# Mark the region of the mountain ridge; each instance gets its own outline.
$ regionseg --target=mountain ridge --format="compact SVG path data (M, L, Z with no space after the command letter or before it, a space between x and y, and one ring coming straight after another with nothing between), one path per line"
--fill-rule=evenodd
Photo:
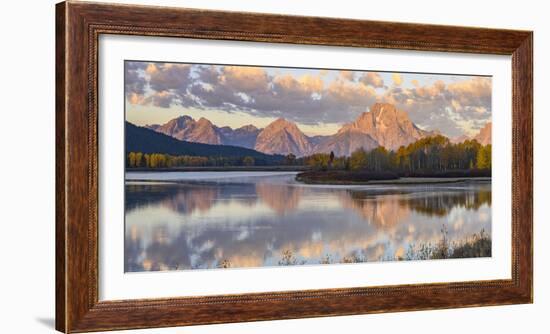
M237 146L252 149L267 154L279 154L283 155L292 154L299 157L317 153L333 153L338 156L344 155L349 156L352 152L361 147L368 151L381 145L389 150L397 150L400 146L405 146L422 138L438 135L440 131L427 131L420 128L411 120L405 111L397 109L394 105L387 103L375 103L366 111L357 116L353 121L345 124L334 134L321 136L308 136L293 122L283 118L278 118L263 129L258 128L251 124L234 129L228 126L219 127L203 117L196 121L192 117L184 115L169 121L163 125L155 124L146 126L147 128L184 141L207 144ZM484 145L491 142L491 123L489 122L474 138ZM450 138L451 142L463 141L471 137L461 136L456 138Z
M177 156L181 155L213 157L242 157L249 156L254 158L257 165L279 162L284 157L281 155L270 155L247 148L237 146L221 145L216 145L193 142L183 141L162 133L156 131L146 127L141 127L125 121L125 139L126 143L125 148L127 154L131 152L141 152L145 154L158 153L162 153Z
M278 118L259 133L254 148L259 151L270 154L293 154L297 156L302 156L311 153L313 146L311 143L309 138L298 128L296 124L283 118Z
M455 144L462 143L467 140L475 140L482 145L485 145L492 144L492 122L487 122L484 127L479 130L478 133L472 136L465 135L457 136L459 137L450 138L450 141Z
M146 128L156 131L175 138L179 140L206 144L219 145L240 146L252 149L254 146L256 138L260 130L253 125L245 125L234 130L229 127L219 127L215 125L209 120L203 117L196 120L187 115L183 115L170 120L166 123L161 125L159 124L145 125Z
M433 133L422 130L415 125L409 118L406 112L397 109L394 105L386 103L376 103L371 107L369 112L364 112L357 117L356 120L343 126L338 132L354 130L367 134L379 144L389 150L395 150L401 146L405 146L417 140L427 136L433 135Z

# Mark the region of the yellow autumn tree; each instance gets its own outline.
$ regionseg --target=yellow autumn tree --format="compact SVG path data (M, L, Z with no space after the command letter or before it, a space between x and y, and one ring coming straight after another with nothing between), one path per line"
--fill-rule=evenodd
M491 145L481 146L477 153L476 160L476 167L479 169L490 169L491 167L491 152L492 150Z
M351 154L349 162L350 169L354 170L358 170L367 168L368 164L367 153L363 148L359 148Z

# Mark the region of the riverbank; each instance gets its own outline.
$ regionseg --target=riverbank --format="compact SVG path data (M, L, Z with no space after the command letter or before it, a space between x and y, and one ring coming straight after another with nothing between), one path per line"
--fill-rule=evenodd
M127 167L125 172L203 172L229 172L240 171L244 172L251 171L251 172L258 171L269 171L275 172L279 171L283 172L287 172L291 171L300 172L308 171L310 168L306 166L284 166L228 166L230 167L222 166L207 166L185 167L154 168L142 168L144 167L133 168Z
M343 185L373 185L380 184L395 185L426 184L464 183L465 182L491 182L491 177L466 176L462 177L400 177L396 174L388 172L380 172L376 173L366 172L345 172L333 171L329 172L325 171L309 171L300 173L296 175L296 181L308 184Z
M381 180L369 181L368 184L397 184L401 185L416 184L442 184L449 183L482 182L491 182L491 177L469 177L447 178L437 178L415 177L404 177L394 180Z

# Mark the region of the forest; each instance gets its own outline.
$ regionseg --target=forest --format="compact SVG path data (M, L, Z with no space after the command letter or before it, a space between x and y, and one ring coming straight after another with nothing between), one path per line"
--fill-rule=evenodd
M350 157L336 157L332 154L316 154L297 159L296 164L304 164L316 170L336 169L357 171L364 170L376 172L383 171L415 172L422 171L444 171L478 169L482 170L491 169L491 144L484 146L474 140L467 140L461 143L452 143L444 136L439 135L423 138L406 146L402 146L396 151L388 151L383 146L367 151L361 148L353 152ZM288 162L289 156L284 159Z
M212 156L208 157L202 156L178 155L178 156L162 153L153 153L149 154L140 152L131 152L127 155L126 162L126 166L132 168L162 168L185 167L195 167L242 166L254 166L256 161L252 156L236 157Z
M287 155L278 163L273 164L273 166L305 166L312 170L319 171L338 170L379 172L386 171L391 171L406 175L423 174L470 170L491 170L491 145L482 145L474 140L467 140L461 143L451 143L448 138L439 135L421 139L406 146L402 146L396 151L390 151L382 147L367 151L361 148L356 150L348 157L343 156L337 157L332 153L320 153L298 158L292 154ZM220 166L256 166L256 159L251 156L235 157L209 156L173 155L162 153L155 153L129 152L126 158L126 166L132 168L162 168L185 167Z

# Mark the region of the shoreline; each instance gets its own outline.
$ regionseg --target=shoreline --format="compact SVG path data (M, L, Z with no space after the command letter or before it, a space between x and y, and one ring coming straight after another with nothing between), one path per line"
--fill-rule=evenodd
M472 183L491 183L492 177L401 177L396 179L378 180L359 181L337 180L313 180L296 177L293 179L298 183L309 185L348 185L352 186L363 185L424 185L447 184ZM258 172L291 173L295 172L298 176L300 172L289 168L275 169L261 168L263 169L224 169L218 168L214 169L206 168L196 169L192 168L180 170L166 169L133 169L125 172L134 172L138 173L149 172L153 173L176 172L228 172L232 173L239 172ZM157 179L137 178L125 178L125 182L154 183L162 182L171 183L176 183L190 180L184 179L161 178ZM210 176L204 180L210 179Z
M199 166L195 167L184 167L162 168L126 168L125 171L126 173L131 172L203 172L233 172L237 171L248 172L258 171L273 172L302 172L310 170L310 168L305 166L232 166L228 167L220 166L208 166L202 167Z
M412 185L435 184L469 183L486 183L491 182L491 177L451 177L447 178L441 177L403 177L398 179L386 180L356 181L325 181L297 180L296 181L306 184L319 185Z

